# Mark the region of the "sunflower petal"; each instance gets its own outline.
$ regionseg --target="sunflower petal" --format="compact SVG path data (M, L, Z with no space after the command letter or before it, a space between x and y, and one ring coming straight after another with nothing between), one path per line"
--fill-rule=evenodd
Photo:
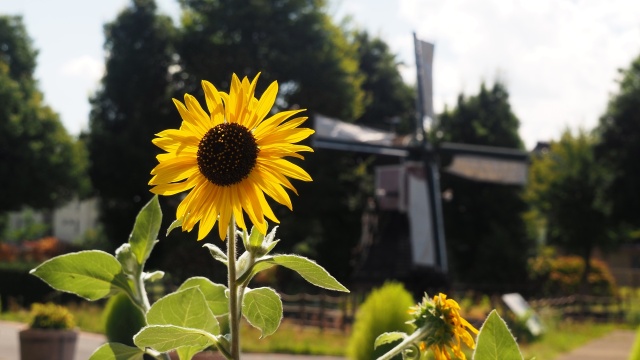
M265 120L260 123L259 124L254 131L254 135L258 140L266 135L271 133L275 128L287 119L292 116L305 110L303 109L299 109L297 110L293 110L281 112L277 113Z
M247 128L252 129L256 127L258 122L262 121L270 111L274 104L277 96L278 88L278 83L275 81L270 84L270 85L265 91L258 102L257 107L255 111L256 115L252 123L247 124Z

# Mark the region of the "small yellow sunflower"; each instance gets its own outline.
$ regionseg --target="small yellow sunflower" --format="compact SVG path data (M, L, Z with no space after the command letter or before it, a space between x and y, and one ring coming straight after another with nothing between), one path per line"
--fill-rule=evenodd
M414 316L413 323L419 328L426 326L430 331L426 337L419 345L420 350L430 349L434 354L436 360L451 360L449 352L447 348L451 350L456 359L465 360L467 359L461 348L461 341L465 343L471 349L475 348L475 342L469 331L478 334L478 330L460 315L460 308L457 302L452 299L448 299L445 294L440 293L431 300L425 297L422 302L409 310L410 314Z
M157 156L159 163L151 172L153 176L149 183L152 192L159 195L172 195L192 189L177 207L176 218L182 221L182 231L191 231L199 221L198 240L202 240L219 220L219 237L224 240L232 214L238 226L245 230L244 212L262 234L266 233L266 217L275 222L279 222L266 200L265 194L292 210L292 203L284 187L298 194L288 178L308 181L312 180L308 173L284 158L289 157L304 159L298 152L313 151L310 147L297 144L315 132L311 129L298 128L308 117L291 117L305 110L284 111L266 118L275 102L278 89L277 82L272 82L259 99L254 96L258 75L250 82L246 77L241 80L233 73L229 94L218 90L210 82L202 81L209 113L205 112L193 95L185 94L184 104L177 100L173 100L183 120L180 129L171 129L160 132L152 142L166 152Z

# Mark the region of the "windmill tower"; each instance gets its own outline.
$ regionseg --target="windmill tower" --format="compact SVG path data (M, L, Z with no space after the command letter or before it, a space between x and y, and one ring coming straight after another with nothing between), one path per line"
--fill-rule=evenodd
M442 143L435 147L429 143L425 131L434 122L432 72L434 45L419 39L414 35L417 74L418 96L416 102L416 118L414 135L402 137L392 133L340 121L316 114L314 121L316 133L313 140L314 147L328 149L373 154L377 156L397 159L393 165L380 166L376 168L376 197L369 205L370 210L363 214L362 238L355 261L354 278L357 287L366 289L392 279L403 281L409 287L420 293L430 288L446 286L449 271L444 226L438 164L439 156L446 156L453 159L444 171L469 180L511 185L524 184L527 176L528 153L522 151L504 148L451 143Z

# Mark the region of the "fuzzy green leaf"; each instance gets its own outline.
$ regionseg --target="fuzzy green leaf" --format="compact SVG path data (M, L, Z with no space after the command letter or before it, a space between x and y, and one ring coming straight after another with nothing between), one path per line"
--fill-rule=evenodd
M271 288L248 289L244 296L242 306L242 310L245 317L251 325L261 330L261 338L273 334L278 328L283 316L283 309L282 302L279 295Z
M173 230L178 227L182 227L183 220L181 219L176 219L171 223L166 232L165 236L168 236L172 230Z
M312 284L326 289L345 292L349 292L349 290L341 284L322 267L313 261L304 257L296 255L273 255L272 257L268 257L266 261L283 266L297 272L299 274L306 280Z
M161 352L165 352L182 347L187 347L203 349L215 344L214 336L203 330L183 327L172 325L151 325L145 327L133 337L135 345L142 348L149 347Z
M213 334L219 334L220 331L218 322L214 315L211 311L201 290L197 287L190 287L190 288L175 292L168 295L155 302L146 315L148 324L151 325L173 325L188 328L200 329Z
M251 232L249 236L249 244L254 247L258 247L261 246L265 236L258 231L255 227L252 227Z
M503 319L493 310L489 315L482 326L478 335L476 348L473 355L473 360L478 360L523 359L515 339L509 330Z
M203 277L193 277L186 280L178 289L178 291L193 287L198 287L202 292L210 309L215 316L218 316L228 314L228 299L225 294L226 286L212 282L208 279Z
M153 248L156 243L162 220L162 214L157 196L154 196L142 209L137 216L136 219L133 230L130 236L129 241L132 250L139 264L144 264L148 258Z
M196 347L184 346L177 349L176 350L179 360L191 360L195 355L201 351Z
M374 344L374 348L377 348L379 346L395 342L398 340L402 340L406 338L407 334L403 332L385 332L377 337Z
M91 301L97 300L108 296L120 290L130 292L130 286L126 277L122 271L122 266L115 257L105 252L97 250L90 250L63 255L50 259L29 272L40 278L56 290L72 293Z
M226 265L228 265L228 260L226 254L220 248L213 244L208 243L203 245L203 247L207 248L214 259Z
M143 360L144 353L141 349L133 347L118 343L106 343L94 351L89 360Z

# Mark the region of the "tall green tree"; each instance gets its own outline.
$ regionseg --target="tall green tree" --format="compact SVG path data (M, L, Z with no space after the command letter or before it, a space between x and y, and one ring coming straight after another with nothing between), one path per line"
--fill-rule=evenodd
M611 217L615 224L626 230L640 229L640 163L636 157L640 152L640 100L640 55L630 65L627 69L620 70L619 91L610 98L605 114L601 116L599 125L596 130L599 142L596 146L596 158L612 177L607 187L607 196L611 201Z
M140 208L151 196L148 184L150 171L157 163L155 157L159 151L151 142L155 134L167 128L175 128L180 121L171 102L171 78L170 67L174 62L173 44L175 33L171 18L158 14L154 0L133 0L129 6L122 11L114 21L105 25L106 71L98 90L91 98L90 129L87 139L90 158L90 176L100 201L101 215L107 236L115 244L126 240L136 215Z
M285 0L276 2L264 0L182 0L182 28L179 45L181 71L179 84L185 91L196 95L201 94L200 81L204 79L211 81L221 90L228 90L231 73L252 77L260 71L261 76L256 93L260 95L271 81L278 80L280 91L275 107L279 110L298 107L306 108L308 117L318 113L352 122L362 114L365 104L365 93L361 88L364 78L360 71L356 46L342 29L334 24L327 13L325 0ZM353 189L359 185L350 175L359 164L358 159L331 151L316 149L315 153L305 155L303 166L315 180L311 183L295 183L299 196L293 199L294 213L280 206L274 209L282 223L278 235L287 240L284 244L312 256L325 265L331 273L343 281L348 273L351 247L358 241L360 225L360 213L352 201ZM306 125L312 127L313 123L309 121Z
M355 31L352 36L357 49L360 70L364 76L362 88L366 95L366 105L364 113L357 119L356 123L389 131L390 130L403 134L411 133L415 127L415 90L404 82L398 68L401 64L397 59L396 55L391 52L388 45L380 38L372 37L365 31Z
M304 107L310 111L351 121L360 115L364 107L364 94L360 88L363 78L359 71L355 47L350 43L342 30L332 22L327 12L325 0L284 0L275 2L268 0L180 0L183 10L182 22L183 28L179 50L184 71L183 75L184 84L189 92L198 91L201 79L206 79L224 89L229 89L230 73L252 77L259 72L263 73L256 93L262 92L271 81L278 80L281 90L276 106L281 108Z
M67 133L55 112L44 103L43 97L33 76L36 66L36 52L20 16L0 16L0 186L3 190L0 196L0 213L19 209L24 206L39 208L50 208L79 193L87 190L88 183L85 176L86 156L82 143L76 141Z
M475 182L460 178L443 171L441 177L441 189L453 195L451 199L443 203L446 236L454 279L480 287L484 285L494 286L517 283L526 279L526 262L530 246L522 214L526 209L526 203L521 199L521 187ZM433 133L442 136L437 140L468 144L495 146L519 149L523 147L518 131L519 121L511 110L508 91L502 83L496 82L490 89L482 84L478 95L466 97L460 94L456 107L441 114ZM442 165L447 165L444 158Z
M563 133L559 141L551 143L549 151L533 157L525 198L532 205L533 209L546 224L549 243L558 245L565 250L583 257L585 266L581 282L583 291L587 290L591 256L596 248L606 250L615 245L609 233L608 214L608 203L603 191L607 176L603 168L594 160L594 137L582 131L574 135L568 130Z

